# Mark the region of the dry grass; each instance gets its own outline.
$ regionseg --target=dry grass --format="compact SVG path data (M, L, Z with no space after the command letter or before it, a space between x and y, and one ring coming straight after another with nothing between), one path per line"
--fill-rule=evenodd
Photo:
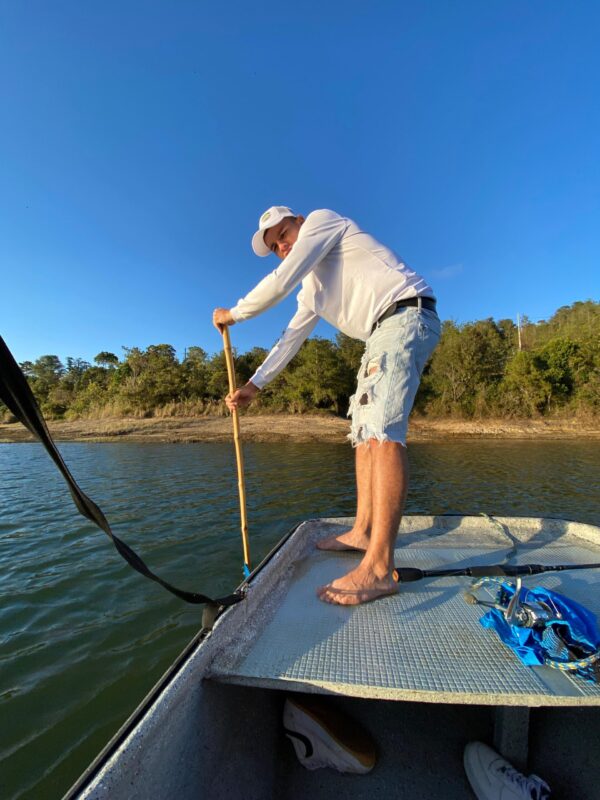
M189 442L232 441L232 423L224 411L220 414L211 414L202 409L199 415L180 416L174 412L182 409L166 406L160 414L151 418L139 416L109 416L103 414L101 418L51 422L49 426L52 434L58 441L110 441ZM445 440L455 438L507 438L520 439L600 438L600 419L585 422L563 419L513 420L433 420L428 418L412 417L409 434L409 440ZM256 415L243 415L241 422L242 438L246 441L282 441L303 442L310 441L345 442L349 427L345 419L329 415L260 414ZM32 441L32 437L20 423L1 423L0 428L0 442Z
M227 407L223 401L190 401L172 402L158 408L153 411L152 416L156 418L165 418L182 417L187 418L194 417L217 416L221 417L228 416Z

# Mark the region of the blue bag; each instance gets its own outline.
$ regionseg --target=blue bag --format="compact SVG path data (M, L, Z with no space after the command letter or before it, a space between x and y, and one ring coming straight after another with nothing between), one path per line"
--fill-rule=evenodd
M510 623L500 609L493 608L480 618L480 622L484 627L494 629L502 641L513 650L522 663L529 666L544 665L576 674L589 681L598 682L600 662L600 631L594 614L578 603L560 594L541 587L528 588L522 587L518 600L522 604L542 604L553 611L553 618L531 627ZM509 582L501 582L495 603L507 610L516 590L516 586ZM492 582L486 579L476 585Z

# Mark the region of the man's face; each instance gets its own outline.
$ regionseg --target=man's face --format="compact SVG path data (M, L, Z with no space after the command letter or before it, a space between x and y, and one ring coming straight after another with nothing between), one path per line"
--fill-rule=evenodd
M281 259L285 259L291 250L293 245L296 241L301 227L305 219L300 215L296 217L287 217L279 223L266 231L264 237L265 244Z

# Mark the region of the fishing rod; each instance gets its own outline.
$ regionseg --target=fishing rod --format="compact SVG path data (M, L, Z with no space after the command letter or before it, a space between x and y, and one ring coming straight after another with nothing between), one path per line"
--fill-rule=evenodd
M594 569L600 568L600 563L587 563L585 564L548 565L535 564L517 565L505 564L474 566L455 569L427 570L411 567L397 567L393 570L392 577L397 583L405 583L418 581L425 578L446 577L460 577L464 576L476 578L493 577L516 577L536 575L548 572L557 572L569 570Z

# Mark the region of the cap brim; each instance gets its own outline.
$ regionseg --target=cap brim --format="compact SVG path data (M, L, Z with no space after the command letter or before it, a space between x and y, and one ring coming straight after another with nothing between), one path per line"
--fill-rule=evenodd
M263 257L269 255L271 251L264 241L264 236L265 230L258 230L252 238L252 248L254 252L257 256Z

